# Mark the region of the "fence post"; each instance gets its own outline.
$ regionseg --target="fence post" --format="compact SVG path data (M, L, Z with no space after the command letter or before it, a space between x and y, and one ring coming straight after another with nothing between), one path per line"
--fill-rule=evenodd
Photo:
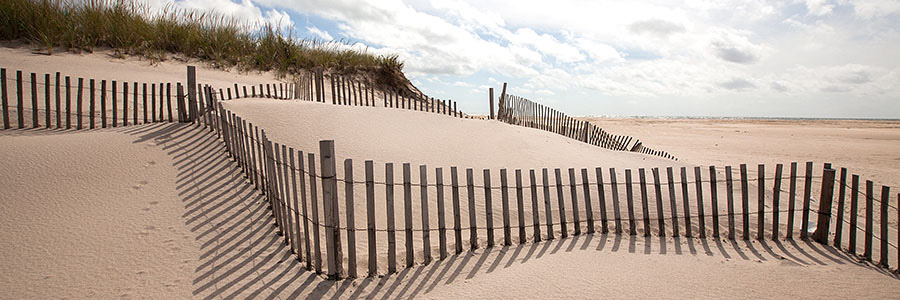
M493 219L492 196L490 176L490 169L484 169L483 172L485 200L487 239L487 247L489 248L494 246L494 236Z
M6 68L0 68L0 99L2 99L2 113L3 117L4 129L8 129L10 128L7 89L7 83ZM60 110L57 104L57 112ZM59 121L59 117L57 117L57 121ZM57 95L59 94L57 91Z
M474 185L473 172L473 168L467 168L466 171L467 199L468 199L470 234L470 249L477 249L478 247L477 243L478 239L477 232L477 221L475 211Z
M345 159L344 164L344 168L345 174L344 178L345 192L345 213L347 222L346 224L348 263L348 278L357 278L356 253L356 236L355 223L354 200L353 177L352 159Z
M806 166L804 184L804 192L803 207L801 223L801 234L800 232L801 239L805 239L808 237L809 225L810 201L811 199L812 173L813 162L807 162Z
M451 165L451 180L453 203L452 202L454 223L455 243L455 253L459 255L462 251L462 241L460 207L460 202L458 175L457 171L457 167Z
M608 223L606 206L605 195L605 190L603 181L602 168L600 167L596 167L595 170L597 180L596 185L597 186L601 218L601 233L604 234L608 233Z
M841 249L842 240L842 236L844 217L845 201L847 172L847 168L841 168L839 189L838 202L838 216L837 216L835 233L834 242L834 247Z
M827 244L832 207L835 170L830 168L824 170L821 193L819 201L818 219L815 232L813 234L813 239L820 244ZM882 251L886 251L886 249L882 249Z
M439 245L439 256L441 260L445 259L447 255L446 236L446 228L445 211L443 179L442 168L438 167L435 174L436 178L437 200L438 225ZM368 107L368 98L366 98L366 104Z
M494 95L493 97L494 92L493 88L489 88L489 97L490 115L490 119L495 119L494 108Z
M374 180L374 162L371 160L366 160L365 163L366 189L366 202L367 224L368 260L369 277L377 275L377 260L376 237L376 224ZM296 98L296 94L294 94L292 98Z
M410 163L403 163L402 167L403 169L403 178L404 200L405 241L406 267L412 267L414 263L414 254L412 234L412 215L410 169Z
M428 205L429 203L427 195L428 195L427 190L428 183L427 182L427 165L420 165L420 194L422 223L424 264L429 265L432 259L431 253L430 234L430 221L428 209Z
M504 245L507 246L511 245L511 239L509 202L508 195L507 174L507 170L504 168L500 169L501 187L501 200L502 216L504 239Z
M507 85L504 81L500 97L498 100L499 106L497 117L499 119L505 119L507 113L505 108L506 102L505 102Z
M533 227L534 242L540 242L541 240L540 222L539 213L538 196L536 186L536 177L535 170L531 169L529 172L530 178L530 184L532 205Z
M338 228L339 224L337 187L335 169L334 144L334 140L324 140L320 142L320 161L322 172L322 188L325 213L326 246L328 267L327 276L331 279L337 279L342 272L342 255L340 239L340 234Z
M196 114L195 110L196 96L196 70L195 66L187 66L187 88L188 104L190 109L190 113L189 117L191 121L194 121Z
M394 186L393 163L385 163L385 183L387 224L388 252L388 273L391 274L396 272L396 243L395 220L394 191Z
M888 261L887 257L888 253L888 214L888 210L890 190L889 186L882 186L880 214L880 239L881 243L880 248L880 260L879 264L888 269ZM834 175L832 169L832 185Z

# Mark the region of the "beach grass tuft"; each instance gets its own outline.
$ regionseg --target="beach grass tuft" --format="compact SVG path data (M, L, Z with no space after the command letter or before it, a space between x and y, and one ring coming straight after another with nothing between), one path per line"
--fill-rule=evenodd
M403 64L396 55L376 55L339 41L323 41L313 38L296 38L292 29L269 23L251 24L221 14L176 8L171 5L154 10L144 3L133 0L0 0L0 39L24 41L36 46L37 50L52 55L55 49L77 52L90 52L100 48L111 48L117 56L137 56L160 61L175 55L201 60L220 68L235 67L243 71L273 71L280 76L286 76L317 68L343 74L361 74L380 83L399 87L408 82L402 74Z

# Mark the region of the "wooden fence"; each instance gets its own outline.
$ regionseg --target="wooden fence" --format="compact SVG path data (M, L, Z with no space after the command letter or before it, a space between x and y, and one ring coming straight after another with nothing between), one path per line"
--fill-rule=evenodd
M900 210L891 201L890 187L882 186L878 194L873 181L865 181L864 191L860 177L841 167L839 178L831 164L825 164L817 175L812 161L805 164L802 175L797 163L790 163L788 176L780 163L771 168L759 164L754 172L742 163L737 171L730 166L693 167L692 179L686 166L618 170L604 167L578 168L501 169L447 168L403 163L397 173L393 162L379 163L366 159L360 169L347 157L340 165L334 141L320 141L319 155L270 140L265 131L223 107L226 90L195 84L194 71L189 68L188 86L197 86L196 91L178 92L175 108L166 97L166 106L154 113L155 104L125 108L128 99L139 104L137 93L124 92L122 115L131 115L133 121L149 110L146 123L164 109L178 113L156 120L193 122L220 135L226 150L252 186L265 195L284 241L305 267L334 279L358 277L361 268L370 276L396 273L399 266L411 267L478 248L527 243L586 234L605 234L732 239L795 239L810 239L848 251L885 267L897 267L900 260L898 225ZM260 93L276 99L307 99L325 103L324 82L320 75L309 84L266 85L266 93ZM24 128L23 105L17 105L17 122ZM5 76L3 82L4 120L7 120ZM432 234L437 234L437 243L432 243ZM101 117L100 127L108 123Z
M406 92L402 93L395 90L377 87L367 81L354 79L350 76L343 76L339 74L324 75L322 71L303 73L296 80L295 85L301 90L296 99L326 103L329 97L332 105L384 107L410 110L440 114L460 118L473 118L468 114L464 113L458 109L456 101L436 99L420 93Z
M866 191L861 190L857 174L847 183L847 169L841 167L839 179L833 166L825 164L817 176L812 162L806 163L802 175L797 163L790 163L788 176L780 163L771 168L759 164L755 172L742 163L737 171L730 166L692 167L674 167L618 170L600 167L559 169L500 170L419 166L417 171L407 162L397 171L394 163L377 163L367 159L359 169L352 159L337 159L334 141L321 141L318 155L269 140L265 131L219 105L226 147L254 186L266 194L284 241L306 268L334 279L358 277L361 270L371 276L396 273L399 268L423 264L482 247L505 246L593 233L697 238L778 240L807 239L845 249L870 261L877 256L879 265L897 267L900 256L897 222L888 222L894 216L900 219L900 210L890 203L890 188L885 186L876 195L873 182L866 180ZM318 102L325 96L315 94ZM889 259L889 250L896 259Z
M211 98L224 99L224 92L219 88L217 96L215 90L196 82L194 67L188 67L187 83L174 82L134 82L65 76L58 72L40 77L35 72L25 79L21 70L16 70L14 79L5 68L0 68L0 95L3 129L47 128L79 130L134 125L156 122L197 122L201 114L214 108ZM250 96L280 99L288 99L295 89L293 85L285 83L270 83L251 87ZM244 96L248 97L247 86L243 86ZM15 103L11 106L10 99L14 95ZM231 98L230 88L228 94Z
M629 136L610 134L603 129L589 122L573 118L559 111L524 98L506 93L504 85L504 91L501 95L497 119L506 123L549 131L596 146L612 150L636 152L676 160L677 158L664 151L655 150L645 146L640 141Z

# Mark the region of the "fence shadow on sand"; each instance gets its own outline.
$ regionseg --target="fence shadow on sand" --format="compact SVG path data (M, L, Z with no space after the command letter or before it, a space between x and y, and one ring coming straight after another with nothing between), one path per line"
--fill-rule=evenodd
M177 191L184 206L184 222L194 234L201 251L193 282L194 296L206 299L221 298L294 298L303 297L336 299L365 297L379 299L409 298L427 294L440 285L451 284L494 272L499 268L508 268L562 252L593 251L601 255L605 252L663 256L670 255L717 256L725 259L780 262L803 265L857 265L890 276L897 277L888 271L831 247L804 240L768 241L733 241L721 239L698 239L678 237L646 237L610 234L591 234L540 242L467 251L427 265L420 264L404 269L393 275L334 281L307 270L286 245L277 228L267 201L244 176L239 167L229 158L216 134L190 124L160 123L116 129L136 137L135 143L152 140L166 150L178 172Z

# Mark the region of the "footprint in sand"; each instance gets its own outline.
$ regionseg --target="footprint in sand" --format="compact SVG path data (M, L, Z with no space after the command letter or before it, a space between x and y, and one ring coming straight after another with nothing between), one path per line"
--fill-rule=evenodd
M139 181L137 185L133 185L132 188L136 190L139 190L143 188L143 186L147 185L149 182L145 180Z

